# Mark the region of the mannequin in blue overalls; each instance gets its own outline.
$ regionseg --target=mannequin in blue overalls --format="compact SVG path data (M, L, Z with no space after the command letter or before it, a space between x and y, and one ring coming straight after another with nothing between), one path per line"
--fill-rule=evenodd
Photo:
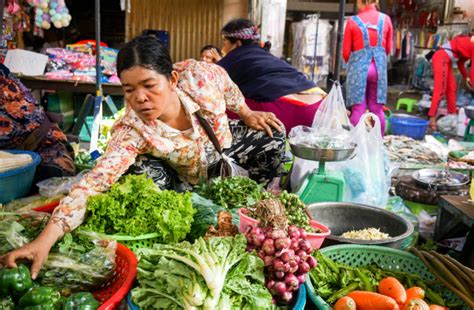
M358 15L351 17L346 24L344 35L343 50L343 57L348 64L346 85L347 95L346 99L347 105L352 111L350 119L353 125L357 125L362 115L366 112L367 108L380 119L383 134L385 127L385 122L383 108L387 98L387 55L391 49L393 32L390 17L382 13L377 10L377 2L373 0L357 0L359 11Z

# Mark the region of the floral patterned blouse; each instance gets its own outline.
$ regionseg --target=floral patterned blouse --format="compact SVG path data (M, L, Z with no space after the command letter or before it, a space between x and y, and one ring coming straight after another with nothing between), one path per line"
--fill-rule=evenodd
M192 128L188 131L180 131L171 127L157 119L151 124L144 123L128 105L125 115L115 123L112 136L110 140L106 151L92 171L86 174L78 184L74 186L56 209L51 220L62 228L66 232L74 229L81 224L85 216L86 204L88 197L108 190L128 169L135 161L137 156L146 153L166 161L178 174L181 179L195 185L201 177L207 178L207 168L209 164L209 150L213 149L213 145L194 113L200 110L205 119L210 123L222 147L227 148L231 146L232 138L226 114L226 108L237 113L245 102L243 96L238 88L229 77L223 68L216 65L194 60L187 60L180 63L175 64L174 68L179 74L178 86L176 90L186 112L192 123Z

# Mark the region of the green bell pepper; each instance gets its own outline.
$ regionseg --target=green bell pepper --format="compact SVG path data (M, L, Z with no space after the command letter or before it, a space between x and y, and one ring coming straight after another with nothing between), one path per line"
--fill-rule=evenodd
M54 288L50 287L37 287L31 289L19 299L19 308L27 310L57 310L61 309L62 303L62 299L59 291Z
M0 269L0 296L9 296L18 297L30 289L33 285L29 269L24 265L19 265L18 268L14 268L10 269L6 268L4 269Z
M4 298L0 298L0 310L14 310L15 306L13 301L11 297L6 297Z
M65 304L63 308L63 310L72 310L76 309L87 310L95 310L99 308L100 304L100 302L94 298L94 297L91 293L87 292L80 292L82 293L77 293L72 295L67 299Z

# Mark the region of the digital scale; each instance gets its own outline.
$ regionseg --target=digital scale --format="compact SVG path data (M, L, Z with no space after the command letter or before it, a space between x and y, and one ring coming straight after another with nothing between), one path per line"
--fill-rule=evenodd
M290 144L291 150L294 156L302 159L319 162L318 168L308 173L303 180L295 192L305 204L309 204L319 202L338 202L343 200L345 188L344 174L340 171L327 171L325 167L325 162L335 162L344 161L350 158L353 154L357 145L351 142L350 148L342 149L327 149L315 148L299 145Z

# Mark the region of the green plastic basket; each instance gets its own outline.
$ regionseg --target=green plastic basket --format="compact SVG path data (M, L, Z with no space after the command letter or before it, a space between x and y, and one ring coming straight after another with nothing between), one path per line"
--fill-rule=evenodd
M344 244L327 247L320 249L321 253L333 260L354 267L367 266L373 263L386 270L407 272L419 275L425 281L432 281L436 279L434 275L431 274L427 268L419 258L407 252L402 251L386 247L365 245L348 245ZM441 286L431 287L435 292L441 295L446 302L451 303L451 302L463 304L462 300L446 288ZM316 304L318 297L316 291L308 279L306 282L307 292L311 300ZM467 305L463 308L469 309Z
M138 249L143 248L152 248L154 244L159 242L159 234L157 233L149 233L151 234L147 234L131 237L133 236L115 235L108 235L115 240L118 241L126 246L136 254Z

